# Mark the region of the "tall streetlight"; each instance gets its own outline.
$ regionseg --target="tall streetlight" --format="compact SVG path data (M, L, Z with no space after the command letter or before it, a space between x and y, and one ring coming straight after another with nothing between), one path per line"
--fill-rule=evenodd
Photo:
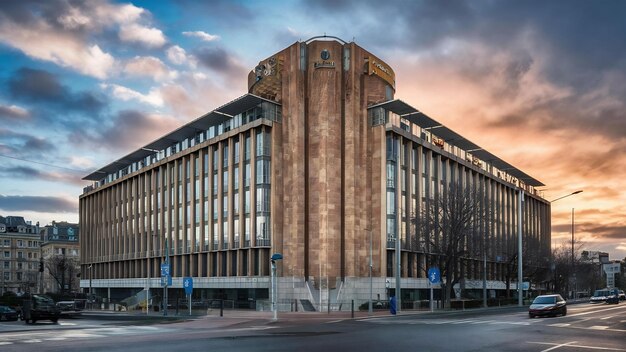
M576 279L574 269L574 239L575 241L574 234L574 208L572 208L572 213L571 234L571 257L572 269L574 277L574 287L576 282L575 279ZM578 190L571 193L561 197L555 199L549 202L551 203L570 196L578 194L583 192L583 190Z
M93 269L92 268L93 264L94 263L90 264L88 268L90 272L89 275L89 295L90 309L93 309L93 298L92 287L92 283Z
M270 258L271 264L271 277L272 297L272 301L273 321L277 321L278 319L277 294L276 281L276 260L282 260L283 258L282 254L278 253L274 253Z

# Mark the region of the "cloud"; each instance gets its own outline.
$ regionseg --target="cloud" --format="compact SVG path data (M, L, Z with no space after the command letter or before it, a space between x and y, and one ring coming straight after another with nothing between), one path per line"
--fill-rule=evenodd
M28 110L19 106L15 105L9 105L11 106L0 104L0 121L4 120L8 122L9 121L24 121L30 119L31 116Z
M123 71L126 73L135 76L145 76L152 77L155 81L159 81L175 79L178 75L178 72L174 70L170 70L168 66L159 59L155 57L142 57L136 56L136 57L127 61Z
M121 26L119 33L119 37L122 41L142 44L150 48L158 48L163 46L167 41L161 30L154 28L148 28L148 27L133 23L131 24Z
M232 100L242 94L242 90L236 85L223 85L212 76L196 70L192 72L183 72L180 76L175 84L165 84L160 88L160 92L166 106L170 107L175 115L184 121L196 118L227 102ZM241 86L245 87L243 83Z
M4 195L0 194L0 209L7 212L29 211L40 212L70 213L78 211L77 199L70 200L61 197L43 196L18 196Z
M138 148L154 140L175 129L181 125L180 121L170 116L158 114L150 114L135 110L123 110L110 117L110 124L97 130L87 132L79 131L74 131L70 137L73 142L84 147L95 148L102 148L115 151L116 153L123 152Z
M72 36L66 36L51 30L50 26L40 22L31 27L18 27L6 22L0 24L0 41L20 50L27 55L40 60L49 61L64 67L71 68L83 74L103 79L108 76L115 63L113 56L102 50L98 44L89 45Z
M151 89L148 94L144 94L123 86L115 84L102 84L101 86L105 89L109 87L114 97L123 101L135 100L139 102L157 107L163 106L163 100L160 93L157 89Z
M234 54L222 48L216 47L206 47L198 50L194 53L198 61L201 65L225 76L233 80L241 80L245 78L248 70Z
M86 183L80 178L87 172L78 171L74 172L68 171L59 171L51 169L45 170L40 170L29 167L19 166L11 166L0 169L0 175L9 179L25 179L32 180L34 179L48 181L62 183L70 183L78 186L82 186Z
M95 43L102 42L113 46L128 43L138 43L149 48L158 48L164 45L167 41L162 31L150 25L150 13L143 9L130 4L111 4L107 0L87 2L53 1L23 0L4 4L0 9L0 41L35 59L51 62L74 71L100 79L106 79L114 72L117 63L115 58L100 45ZM111 34L116 32L121 43L112 40Z
M8 82L8 89L14 99L21 100L37 104L48 104L53 106L57 106L67 109L83 111L93 113L99 112L106 104L103 97L87 91L77 92L73 92L67 87L61 84L57 76L46 71L24 67L15 72Z
M186 31L181 33L184 35L190 37L195 37L200 39L203 41L209 42L218 40L221 38L217 35L213 35L202 31Z
M56 149L55 145L46 139L37 137L24 133L14 132L10 130L0 128L0 135L2 142L0 146L5 146L1 151L13 157L17 157L27 155L38 155L42 152L50 152Z
M191 68L195 68L197 64L197 61L195 57L191 55L188 55L184 49L177 45L175 45L170 47L166 50L166 54L169 61L177 65L181 65L188 64Z

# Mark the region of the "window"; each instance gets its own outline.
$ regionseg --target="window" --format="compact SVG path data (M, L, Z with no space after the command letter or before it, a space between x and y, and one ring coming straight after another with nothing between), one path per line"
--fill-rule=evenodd
M269 188L259 187L261 188L257 188L256 197L256 205L257 203L256 210L258 212L270 212L270 190Z
M10 252L8 251L4 251L4 258L10 258L11 256L10 257Z
M256 170L256 183L259 184L269 184L270 182L270 160L260 159L258 161L257 159Z

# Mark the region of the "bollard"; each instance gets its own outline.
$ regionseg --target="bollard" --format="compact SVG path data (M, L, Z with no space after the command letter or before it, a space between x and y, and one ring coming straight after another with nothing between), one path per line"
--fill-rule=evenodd
M354 318L354 300L351 300L351 318Z
M222 298L220 301L220 317L223 317L224 301Z

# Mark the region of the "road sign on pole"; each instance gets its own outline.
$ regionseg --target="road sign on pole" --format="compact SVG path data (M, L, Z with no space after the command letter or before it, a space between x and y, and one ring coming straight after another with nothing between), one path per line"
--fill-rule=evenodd
M193 286L193 281L192 277L184 277L183 280L183 286L187 295L191 295L192 294Z
M429 268L428 275L430 290L430 307L431 313L433 310L433 285L437 283L440 283L441 279L440 272L438 268L437 267Z
M161 279L161 286L163 287L167 287L172 286L172 277L170 276L162 276Z
M434 268L430 268L428 272L428 277L431 284L435 284L440 282L441 281L441 277L439 269L436 267L432 267Z
M170 268L169 263L164 263L162 264L161 265L161 276L169 276L170 274Z

